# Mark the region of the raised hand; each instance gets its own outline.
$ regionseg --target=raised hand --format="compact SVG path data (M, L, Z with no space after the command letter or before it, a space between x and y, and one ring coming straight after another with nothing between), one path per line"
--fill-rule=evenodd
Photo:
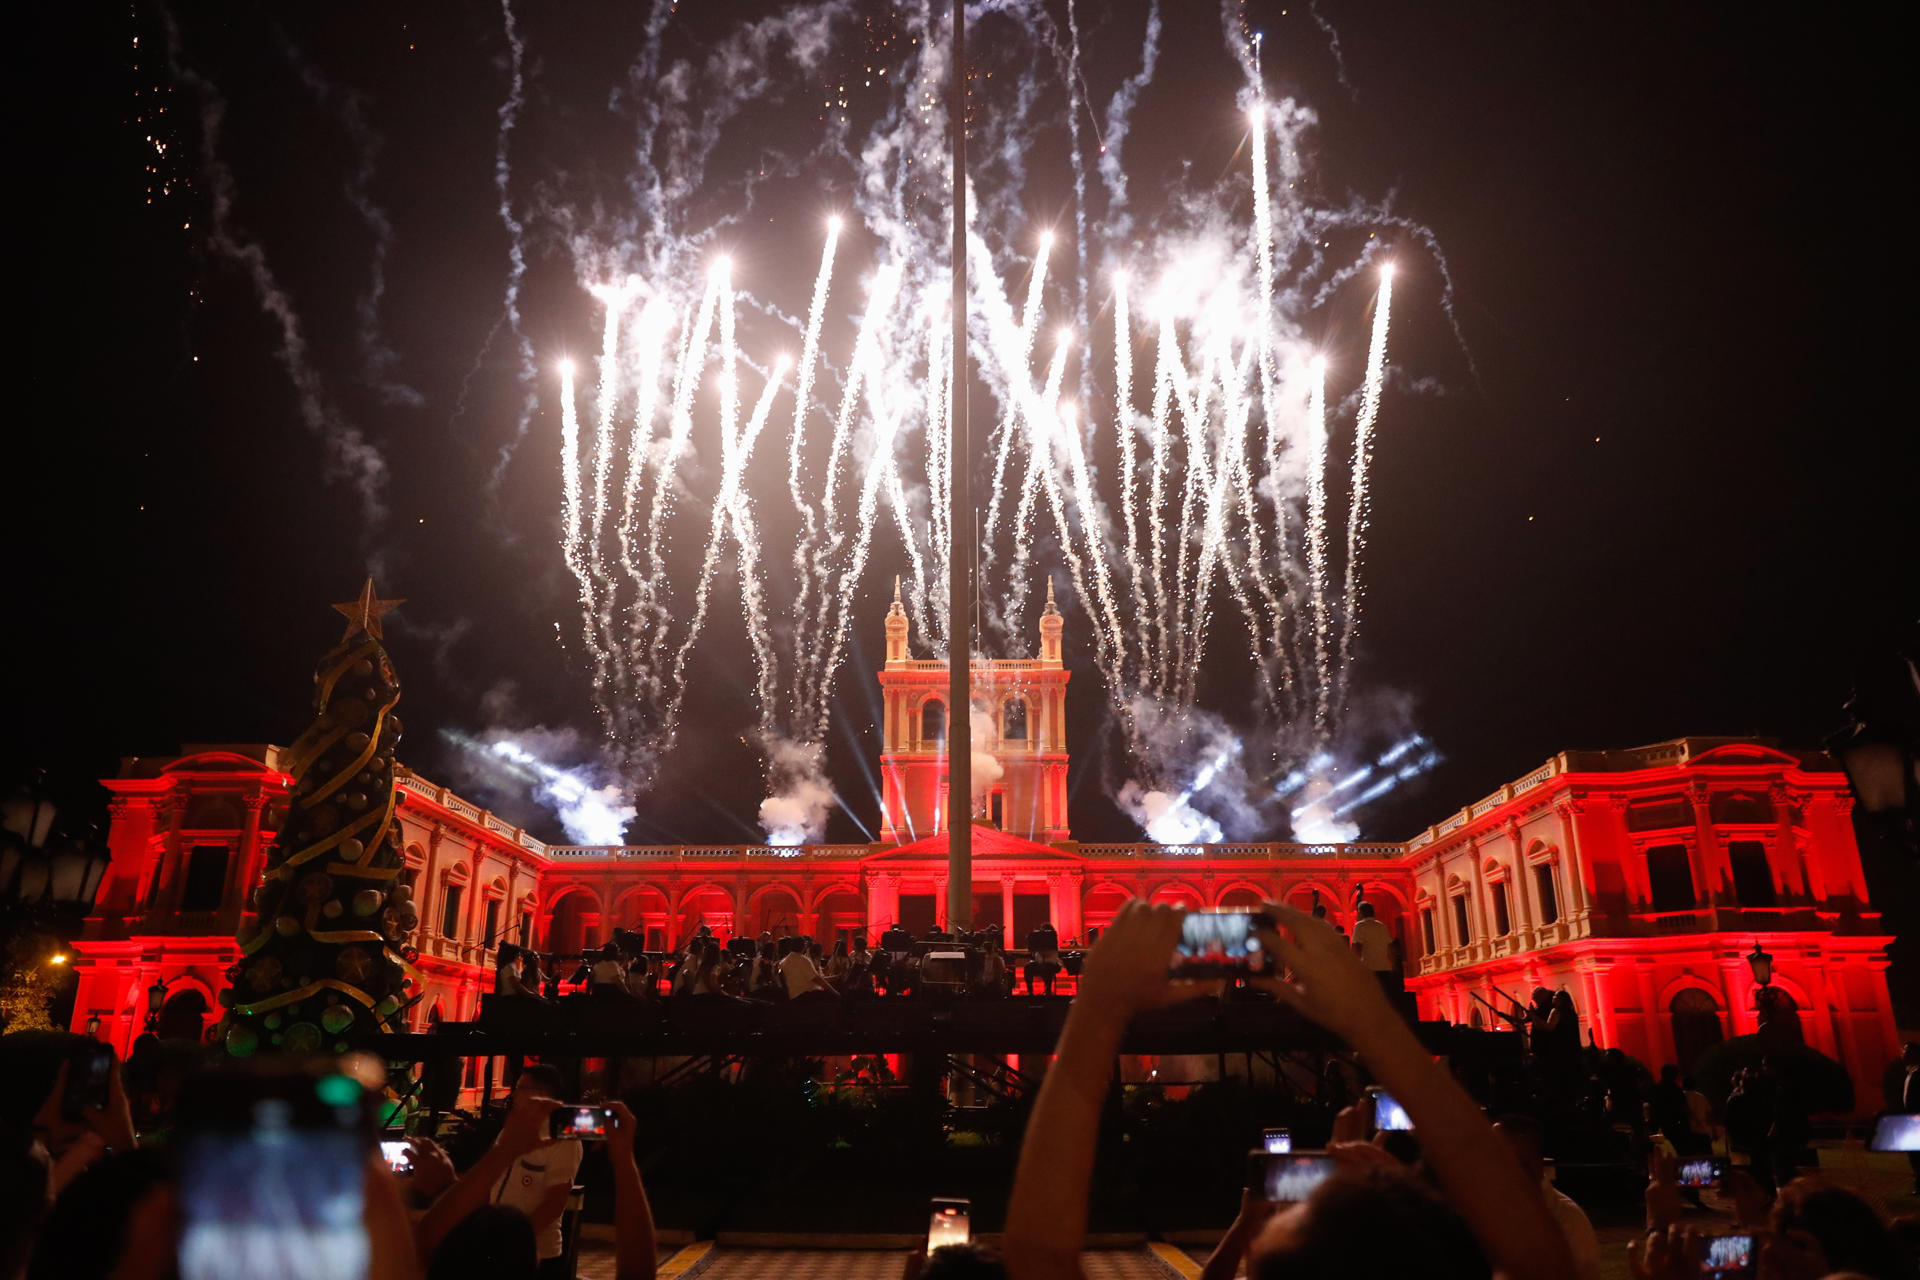
M1284 974L1251 977L1248 983L1269 991L1317 1023L1357 1045L1368 1029L1384 1019L1398 1019L1373 973L1364 966L1351 946L1326 922L1281 903L1269 902L1263 908L1285 932L1262 931L1259 938L1285 970Z

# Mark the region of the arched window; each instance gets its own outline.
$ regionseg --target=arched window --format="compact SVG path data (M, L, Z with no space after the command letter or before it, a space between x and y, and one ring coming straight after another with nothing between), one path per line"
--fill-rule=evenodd
M1017 698L1009 700L1004 706L1002 738L1008 741L1025 741L1028 736L1028 709L1025 700Z
M1676 1061L1683 1072L1691 1072L1702 1054L1723 1040L1724 1034L1717 1003L1709 993L1699 988L1689 988L1676 993L1669 1005Z
M931 699L923 704L921 716L921 738L923 742L943 742L946 738L946 709L944 703L937 699Z

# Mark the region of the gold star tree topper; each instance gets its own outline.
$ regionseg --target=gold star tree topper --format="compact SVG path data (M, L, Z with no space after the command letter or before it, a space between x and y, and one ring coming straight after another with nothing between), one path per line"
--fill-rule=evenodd
M373 581L369 576L357 600L331 605L333 609L346 617L348 622L343 641L363 632L376 639L383 639L381 617L403 603L405 599L379 599L376 595Z

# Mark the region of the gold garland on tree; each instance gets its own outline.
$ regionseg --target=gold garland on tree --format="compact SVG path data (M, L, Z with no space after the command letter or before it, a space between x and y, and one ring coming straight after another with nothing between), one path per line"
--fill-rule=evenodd
M404 1009L420 998L422 984L410 938L419 918L410 888L399 880L405 864L393 818L396 797L393 767L402 724L393 711L402 690L383 645L381 616L402 602L378 599L369 578L358 600L332 606L349 619L345 637L321 659L315 674L314 720L281 759L295 783L261 883L253 891L254 918L243 924L238 940L243 958L227 971L231 986L218 997L227 1012L213 1034L233 1057L247 1057L264 1048L290 1052L343 1051L374 1036L402 1029Z

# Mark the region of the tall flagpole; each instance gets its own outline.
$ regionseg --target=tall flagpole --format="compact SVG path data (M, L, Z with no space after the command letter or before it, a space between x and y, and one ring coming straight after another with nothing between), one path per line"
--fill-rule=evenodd
M948 927L957 931L971 926L971 702L969 617L973 582L971 539L963 540L963 532L973 527L968 402L966 233L967 229L966 142L965 0L953 0L949 128L952 141L952 183L953 191L951 428L949 434L950 535L949 562L948 822L949 826Z

